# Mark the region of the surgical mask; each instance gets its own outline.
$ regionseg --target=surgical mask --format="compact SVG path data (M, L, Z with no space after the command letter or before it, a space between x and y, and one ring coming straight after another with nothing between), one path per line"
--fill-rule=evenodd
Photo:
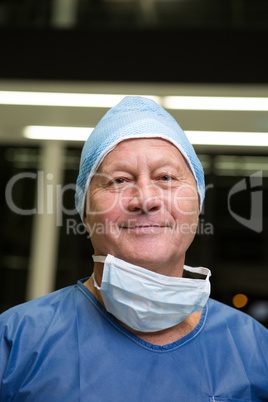
M187 318L192 312L200 312L206 303L210 293L210 285L209 278L211 273L209 269L201 267L195 268L184 266L184 270L199 274L204 275L205 279L196 279L173 277L165 276L126 262L113 256L108 254L107 257L101 256L93 256L93 261L104 263L102 282L100 288L97 284L93 275L95 287L100 291L106 310L116 317L119 320L134 330L144 332L153 332L162 330L169 328L178 324Z

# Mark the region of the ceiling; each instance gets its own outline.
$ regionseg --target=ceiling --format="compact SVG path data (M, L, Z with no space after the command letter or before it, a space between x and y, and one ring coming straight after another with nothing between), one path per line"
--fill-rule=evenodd
M23 91L73 93L153 95L162 96L201 96L268 97L268 64L266 52L268 40L268 4L266 0L247 1L195 0L127 0L67 0L22 1L1 0L0 8L0 91ZM108 108L65 107L8 105L0 104L0 142L32 143L22 137L22 129L28 125L94 127ZM244 111L176 110L168 110L185 130L255 132L268 133L268 111ZM267 149L254 147L250 152L264 153ZM207 150L208 146L199 146L195 148ZM245 152L237 146L236 152Z
M211 96L246 97L267 97L268 91L268 85L247 85L191 84L160 84L108 83L72 82L16 81L0 80L0 91L18 91L64 93L138 95L174 96ZM8 105L0 104L0 143L38 143L34 140L30 140L23 137L23 128L29 125L85 127L94 127L108 109L103 107L78 107L56 106ZM203 110L178 110L170 109L169 111L178 122L184 130L215 131L261 132L268 133L268 111L225 111ZM250 151L264 153L263 146ZM199 145L198 149L202 150L211 149L211 147ZM236 151L244 151L237 147Z

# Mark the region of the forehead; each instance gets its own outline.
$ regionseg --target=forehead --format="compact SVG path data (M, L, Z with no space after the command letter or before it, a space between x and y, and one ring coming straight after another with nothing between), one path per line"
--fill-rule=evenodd
M188 164L183 156L177 147L170 142L166 140L159 138L141 138L137 139L128 139L121 142L112 150L107 154L100 165L99 170L109 166L125 164L131 163L131 159L136 158L142 158L142 155L152 162L162 162L178 163L181 165L186 165L188 168Z

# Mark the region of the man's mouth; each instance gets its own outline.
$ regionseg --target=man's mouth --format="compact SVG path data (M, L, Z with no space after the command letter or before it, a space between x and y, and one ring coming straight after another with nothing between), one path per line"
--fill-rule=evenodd
M158 227L166 227L166 225L136 225L134 226L130 226L127 228L143 228Z
M166 223L142 223L144 224L135 223L133 224L124 224L120 226L120 229L126 230L130 232L143 233L158 233L162 231L164 229L166 229L171 226Z

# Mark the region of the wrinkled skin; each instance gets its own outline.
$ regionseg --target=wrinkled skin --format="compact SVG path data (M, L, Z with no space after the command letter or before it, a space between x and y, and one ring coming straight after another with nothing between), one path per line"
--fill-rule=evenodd
M111 254L118 258L168 276L181 276L185 258L185 254L195 235L198 221L199 209L199 202L195 179L186 161L178 149L168 141L155 138L151 139L135 139L125 140L118 144L111 152L106 155L97 172L91 182L87 197L85 220L96 255L104 255ZM96 280L99 274L95 270Z

